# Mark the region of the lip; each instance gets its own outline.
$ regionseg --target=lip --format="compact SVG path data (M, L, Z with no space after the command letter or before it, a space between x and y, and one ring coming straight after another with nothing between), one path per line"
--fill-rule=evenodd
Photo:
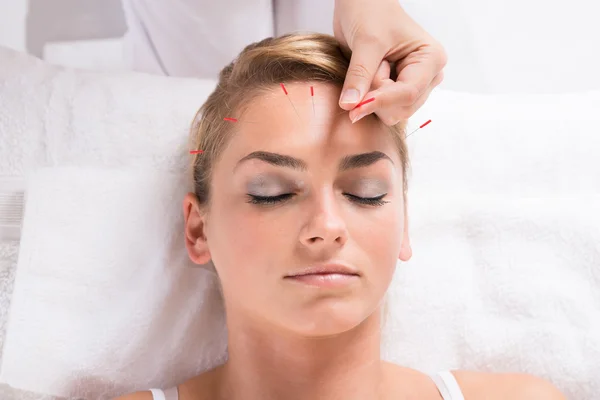
M343 264L337 263L331 263L325 264L311 266L294 272L284 277L291 278L304 276L309 275L323 275L334 274L354 276L361 276L358 270L352 267Z
M356 269L346 265L340 264L323 264L302 269L284 277L285 280L301 285L325 289L331 289L347 287L360 281L360 273Z

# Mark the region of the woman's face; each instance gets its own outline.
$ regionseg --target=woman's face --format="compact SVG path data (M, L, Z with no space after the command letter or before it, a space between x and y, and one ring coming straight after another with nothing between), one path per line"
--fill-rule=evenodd
M343 332L357 326L378 309L391 280L397 259L408 260L410 253L404 210L401 159L387 128L374 117L367 117L354 124L338 106L339 88L326 84L293 83L286 85L288 97L279 86L254 100L235 124L235 133L214 168L211 185L211 207L205 212L199 211L194 194L188 194L184 202L186 225L186 242L191 259L200 264L213 260L221 281L228 314L238 315L308 336L330 335ZM331 272L338 267L355 274L314 274L299 276L312 267ZM314 86L314 110L310 90L310 85Z

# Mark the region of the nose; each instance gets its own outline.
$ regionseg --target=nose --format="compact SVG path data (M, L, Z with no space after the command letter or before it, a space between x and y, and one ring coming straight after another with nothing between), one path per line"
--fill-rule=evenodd
M313 251L320 251L335 250L341 247L346 243L348 236L347 228L333 194L323 194L319 199L315 201L315 208L310 218L303 231L301 241L305 246Z

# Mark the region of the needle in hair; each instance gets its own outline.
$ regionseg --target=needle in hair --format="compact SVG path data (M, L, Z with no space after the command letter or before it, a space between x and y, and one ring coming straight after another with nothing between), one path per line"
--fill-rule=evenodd
M237 122L237 119L233 118L225 117L224 120L227 121L233 122Z
M316 116L314 100L314 90L313 86L310 86L312 102L313 112L313 116Z
M406 135L406 138L414 133L418 130L424 127L430 123L431 121L431 119L430 119L424 123L412 132L410 134Z
M203 153L203 150L194 150L190 151L190 154L199 154Z
M280 84L286 96L290 102L290 103L297 115L300 120L300 116L293 103L289 97L288 93L283 83Z

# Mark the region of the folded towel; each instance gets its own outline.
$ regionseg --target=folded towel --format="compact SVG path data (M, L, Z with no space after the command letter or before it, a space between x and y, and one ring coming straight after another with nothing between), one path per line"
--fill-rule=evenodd
M213 88L216 82L159 77L133 73L95 73L48 66L35 58L4 49L0 53L2 82L0 100L7 105L0 121L0 131L11 133L2 137L2 154L12 154L0 161L2 169L20 174L27 196L18 269L4 349L0 379L16 388L58 396L100 399L151 386L163 387L175 384L222 361L225 348L223 313L214 273L208 268L196 268L187 258L183 244L181 199L191 185L186 173L189 157L187 144L188 130L196 111ZM20 198L5 186L11 206L10 222Z
M113 169L70 166L39 169L33 174L28 186L29 193L9 329L6 342L2 379L14 387L58 395L100 399L150 387L170 387L222 362L227 353L224 314L216 273L210 268L193 268L184 247L181 201L188 188L185 176L166 172L150 172L133 169Z
M0 176L0 242L8 241L18 243L20 237L21 221L22 223L25 192L25 183L24 179L17 177L4 177Z
M3 357L2 349L4 344L16 270L24 202L26 176L30 169L35 147L40 143L39 136L43 130L44 100L48 95L48 89L42 84L53 70L40 60L11 51L0 48L0 229L0 365ZM0 384L0 398L4 400L49 400L48 396L12 388L4 384ZM35 96L40 101L28 103L16 100Z

